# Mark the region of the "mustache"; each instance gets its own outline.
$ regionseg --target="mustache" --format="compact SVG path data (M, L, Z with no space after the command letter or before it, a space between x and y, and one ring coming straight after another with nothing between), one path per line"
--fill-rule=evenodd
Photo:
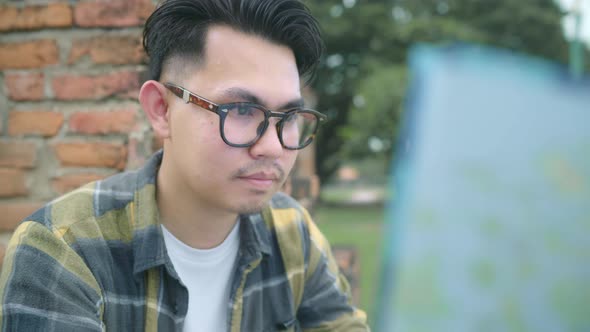
M255 161L253 163L240 168L232 175L232 178L237 178L245 176L251 174L259 172L268 171L269 169L273 169L277 176L279 180L283 181L286 177L286 173L282 167L278 163L274 162L270 163L267 161Z

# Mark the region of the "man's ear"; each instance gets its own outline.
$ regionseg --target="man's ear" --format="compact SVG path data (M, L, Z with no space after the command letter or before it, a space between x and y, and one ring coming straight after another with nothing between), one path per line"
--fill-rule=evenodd
M153 80L149 80L142 85L139 95L139 100L144 112L149 120L154 131L157 136L163 138L168 138L170 135L170 125L169 120L168 107L165 96L166 96L166 88L160 83Z

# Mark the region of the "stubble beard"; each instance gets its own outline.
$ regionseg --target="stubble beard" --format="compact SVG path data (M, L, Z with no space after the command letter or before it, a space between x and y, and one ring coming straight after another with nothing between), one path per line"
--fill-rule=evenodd
M260 201L256 202L246 202L241 205L237 206L234 212L241 214L253 214L261 212L265 207L267 207L274 194L276 194L283 185L286 179L282 179L278 182L277 186L268 192L253 190L250 195L256 197L263 196L265 197L260 197Z
M288 176L281 166L276 163L268 164L268 162L255 162L250 165L240 168L232 175L232 179L236 179L247 174L257 172L258 170L271 168L275 170L278 179L277 180L276 186L268 191L251 190L251 193L247 194L255 197L264 196L260 198L260 202L246 202L241 205L235 207L232 211L238 214L253 214L261 212L268 204L274 194L280 190L284 184Z
M260 213L267 205L269 200L267 200L260 204L243 205L238 207L237 207L235 211L234 212L240 215L244 215Z

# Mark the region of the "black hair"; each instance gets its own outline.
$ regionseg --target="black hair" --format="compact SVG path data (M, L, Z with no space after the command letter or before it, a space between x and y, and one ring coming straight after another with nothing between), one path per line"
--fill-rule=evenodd
M143 46L149 58L150 79L160 80L163 66L172 58L202 59L208 27L212 25L226 25L242 32L259 36L279 45L287 46L293 51L300 76L308 82L314 75L324 49L319 26L307 7L299 0L164 0L146 21L143 36Z

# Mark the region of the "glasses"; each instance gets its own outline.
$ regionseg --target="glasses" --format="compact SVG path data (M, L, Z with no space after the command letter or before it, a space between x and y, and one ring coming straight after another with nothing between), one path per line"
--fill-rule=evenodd
M283 147L290 150L296 150L304 148L312 142L318 129L320 122L327 121L327 116L314 110L297 108L288 110L284 112L277 112L271 111L258 104L246 102L239 102L224 104L216 104L181 87L170 83L165 83L164 86L187 103L192 103L217 114L220 118L220 130L221 136L225 143L233 147L249 147L255 144L262 136L268 127L270 117L276 117L280 119L276 124L279 140Z

